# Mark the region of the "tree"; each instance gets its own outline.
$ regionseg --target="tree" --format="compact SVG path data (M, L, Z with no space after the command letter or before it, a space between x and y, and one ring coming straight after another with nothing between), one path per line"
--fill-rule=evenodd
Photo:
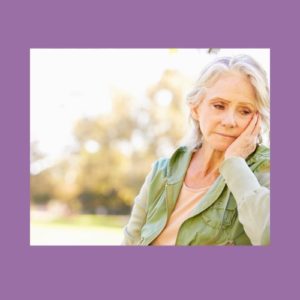
M84 213L95 213L100 212L104 213L123 214L129 213L132 203L153 163L158 157L170 155L177 146L184 133L186 121L184 113L184 95L190 82L180 73L173 70L166 70L159 81L150 87L146 92L144 101L138 101L126 92L115 89L112 95L112 112L93 118L86 118L79 120L74 128L74 136L79 146L73 152L58 163L31 178L31 188L33 202L47 203L51 199L56 199L68 205L73 211L80 210Z

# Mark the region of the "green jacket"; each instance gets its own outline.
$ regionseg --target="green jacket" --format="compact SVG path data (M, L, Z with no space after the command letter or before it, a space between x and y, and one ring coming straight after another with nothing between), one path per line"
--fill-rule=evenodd
M269 227L270 223L270 201L269 180L270 166L269 149L260 144L253 153L245 160L239 157L234 157L224 160L220 167L220 175L186 220L182 224L177 234L176 245L267 245L270 241ZM193 152L184 147L180 147L169 159L160 159L154 165L135 201L129 222L124 229L123 245L149 245L163 230L174 208L182 186Z

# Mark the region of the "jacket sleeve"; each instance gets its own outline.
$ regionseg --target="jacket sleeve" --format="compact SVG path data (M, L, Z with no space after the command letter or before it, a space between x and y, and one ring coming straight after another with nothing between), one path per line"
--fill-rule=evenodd
M270 179L269 161L267 164L262 164L263 166L256 176L249 167L244 159L240 157L232 157L225 160L220 167L220 171L225 180L225 181L236 200L238 212L239 220L243 226L245 231L253 245L268 245L270 242Z
M140 239L141 235L141 229L146 221L147 209L147 205L148 189L154 172L153 168L146 178L140 190L139 194L135 198L128 224L124 227L123 232L123 239L120 245L137 245Z

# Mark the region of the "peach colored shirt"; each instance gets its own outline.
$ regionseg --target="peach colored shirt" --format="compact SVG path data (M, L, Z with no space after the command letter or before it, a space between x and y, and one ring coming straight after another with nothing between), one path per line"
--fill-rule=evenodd
M181 225L189 216L193 209L198 203L209 188L210 186L199 189L194 189L187 186L186 187L185 182L182 187L175 207L165 227L158 237L153 241L151 245L175 245L177 234Z

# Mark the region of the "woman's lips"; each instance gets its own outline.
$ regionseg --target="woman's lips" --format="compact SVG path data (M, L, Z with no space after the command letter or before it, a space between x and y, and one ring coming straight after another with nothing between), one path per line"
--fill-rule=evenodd
M231 138L235 138L235 136L228 135L220 133L216 133L219 135L220 135L224 137Z

